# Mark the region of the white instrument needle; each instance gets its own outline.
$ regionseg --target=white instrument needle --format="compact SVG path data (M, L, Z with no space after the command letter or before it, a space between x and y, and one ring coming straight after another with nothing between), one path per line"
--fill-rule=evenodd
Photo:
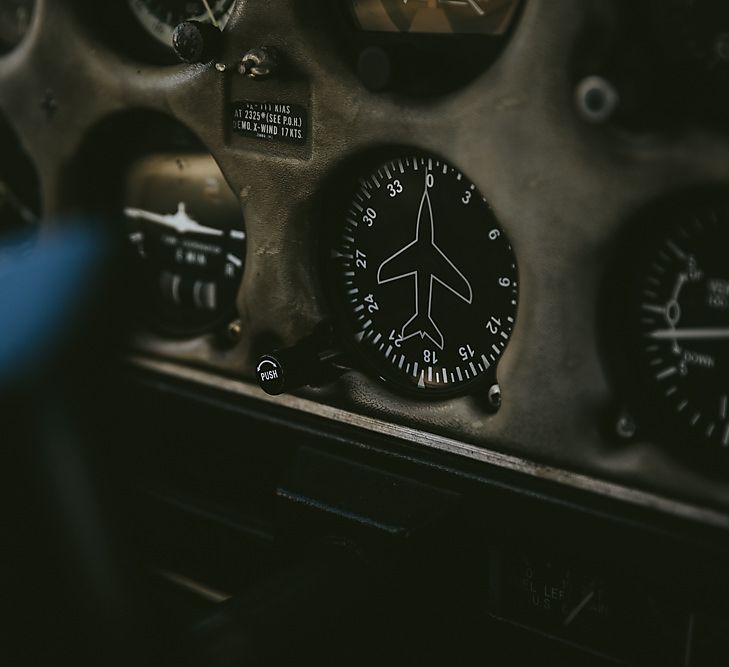
M202 225L188 216L184 202L180 202L176 213L172 215L166 214L160 214L132 207L128 207L124 209L125 216L131 219L141 219L170 228L181 234L190 233L194 233L203 235L220 236L224 234L223 230Z
M219 25L212 10L208 0L202 0L203 3L211 21L212 25L217 28L219 28Z
M591 590L585 597L571 612L564 620L563 625L566 626L570 625L572 622L590 602L595 595L595 591Z
M476 0L467 0L468 3L479 16L484 16L485 12L478 4Z
M648 334L648 337L658 340L718 340L729 339L729 327L725 328L695 328L673 329L665 329L654 331Z

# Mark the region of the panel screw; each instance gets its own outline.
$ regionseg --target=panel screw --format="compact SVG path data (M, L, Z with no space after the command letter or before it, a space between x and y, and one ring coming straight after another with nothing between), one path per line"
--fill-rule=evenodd
M226 338L231 344L239 341L241 337L242 333L242 324L239 319L235 319L228 323L225 330Z
M502 396L501 391L499 384L494 384L489 388L488 395L488 399L490 407L495 411L499 409L501 405L502 400Z
M623 409L619 414L615 426L615 434L621 439L626 440L630 440L634 438L637 432L637 426L634 418L627 410Z
M58 104L54 95L53 91L51 89L47 89L44 94L43 98L41 101L40 107L45 113L48 120L51 120L56 113L58 109Z

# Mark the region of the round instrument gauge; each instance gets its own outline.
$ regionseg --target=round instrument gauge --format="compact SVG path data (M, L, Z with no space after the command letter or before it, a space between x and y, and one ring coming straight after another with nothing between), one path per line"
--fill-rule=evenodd
M123 213L128 225L128 235L142 279L144 295L151 322L166 333L181 335L192 335L206 331L235 314L235 302L244 269L246 236L239 204L212 157L204 154L180 154L151 155L140 159L131 165L127 175Z
M676 89L676 79L681 80L685 90L684 97L688 97L693 107L700 103L707 113L724 117L729 98L729 4L722 0L653 0L650 5L659 43L665 59L671 68L669 85L671 89Z
M182 22L192 20L209 23L222 30L228 22L236 0L128 0L129 6L145 30L165 46L171 47L174 29Z
M630 350L627 366L635 369L640 375L640 381L634 389L649 429L660 432L661 436L691 449L698 442L720 449L729 449L729 194L705 193L692 200L672 201L655 208L649 216L652 223L648 237L644 239L628 284L631 294L626 311Z
M23 149L16 134L4 118L0 117L0 145L3 149L0 153L0 246L0 268L7 256L11 256L31 246L38 232L41 209L41 197L39 180L31 159Z
M29 28L33 13L35 4L35 0L0 0L0 55L8 52L15 48L22 40Z
M371 0L350 0L353 13L361 29L366 31L426 33L435 34L470 34L497 35L505 33L513 19L519 4L519 0L466 0L454 2L450 0Z
M496 61L516 28L519 16L525 3L520 0L346 0L327 0L323 3L300 3L300 20L317 26L329 24L334 39L364 85L374 92L395 91L417 97L425 97L447 93L473 80Z
M387 161L368 171L340 207L335 207L327 246L330 282L346 336L374 372L395 387L426 397L463 393L485 378L494 379L496 365L510 338L517 310L517 266L509 241L485 199L464 174L450 164L429 155L411 154Z
M729 74L729 5L722 0L653 0L656 16L660 15L659 23L667 33L663 36L669 41L674 57L689 59L709 70L717 70L725 75Z

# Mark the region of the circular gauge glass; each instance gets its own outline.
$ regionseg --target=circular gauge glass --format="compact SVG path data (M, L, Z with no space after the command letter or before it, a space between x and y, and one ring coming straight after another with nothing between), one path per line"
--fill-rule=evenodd
M511 24L519 4L519 0L464 0L460 3L447 0L413 0L409 2L401 0L350 0L352 11L360 28L364 31L441 34L471 34L494 35L504 34Z
M15 48L22 40L29 28L33 13L35 4L35 0L0 0L0 55L8 52Z
M654 11L658 18L659 26L666 32L663 36L670 45L673 56L691 60L704 67L706 71L719 70L714 73L725 75L729 74L729 5L722 0L653 0Z
M484 378L494 379L496 365L511 335L517 308L517 266L509 241L483 196L460 170L432 156L410 154L387 161L366 173L341 206L335 206L328 245L331 285L348 339L378 375L392 385L427 397L465 392Z
M698 110L703 114L724 119L729 101L729 4L723 0L653 0L650 5L653 22L659 46L666 63L666 90L674 98L663 103L669 107L686 106L693 114Z
M648 238L644 240L630 287L633 295L629 303L628 314L633 353L628 361L641 373L641 401L651 423L659 428L668 439L704 443L720 449L729 449L729 195L712 194L692 201L672 202L655 209L652 217L654 225Z
M143 281L144 294L152 322L167 333L189 335L205 332L222 320L234 316L236 298L244 270L246 236L239 204L212 157L204 154L167 153L143 157L132 164L127 174L123 213L128 224L128 234Z
M41 209L40 183L31 159L23 149L17 136L8 123L0 116L0 193L0 233L2 244L0 251L0 266L7 255L11 256L31 246L37 234Z
M132 11L146 31L161 43L171 48L174 29L182 22L190 20L211 23L222 30L226 25L231 15L236 0L127 0Z
M394 91L416 97L425 97L447 93L473 80L494 63L502 52L515 29L524 3L520 0L467 0L455 2L443 0L340 0L327 0L322 3L298 3L301 23L316 31L329 24L333 38L363 84L375 92Z

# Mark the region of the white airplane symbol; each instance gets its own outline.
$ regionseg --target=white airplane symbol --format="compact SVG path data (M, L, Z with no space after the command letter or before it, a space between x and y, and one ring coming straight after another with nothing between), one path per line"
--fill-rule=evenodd
M379 284L397 281L412 276L414 285L415 313L401 328L401 339L406 340L419 334L422 338L429 338L440 350L444 350L444 337L431 315L434 282L439 283L468 304L472 303L473 293L470 283L454 264L435 243L433 214L426 180L426 186L421 200L416 227L415 239L383 262L378 269L377 278Z
M131 219L142 219L163 226L170 228L181 234L190 233L195 233L203 235L220 236L224 234L223 230L218 229L206 226L199 223L190 217L186 210L186 206L184 202L179 202L177 210L175 214L160 214L132 207L128 207L124 209L125 216Z

